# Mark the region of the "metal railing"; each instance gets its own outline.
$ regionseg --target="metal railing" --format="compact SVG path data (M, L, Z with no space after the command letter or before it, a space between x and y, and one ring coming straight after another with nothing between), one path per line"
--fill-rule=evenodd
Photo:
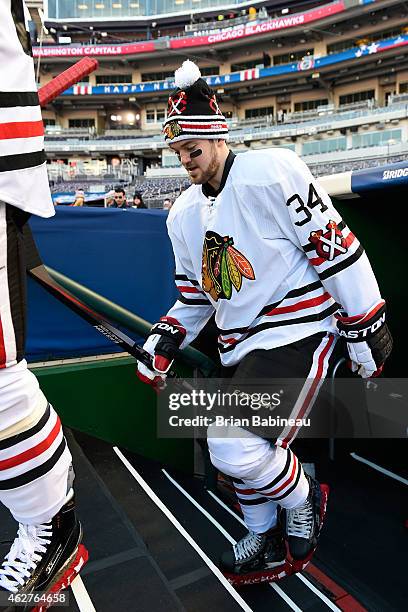
M235 143L247 140L259 140L297 136L322 132L332 129L338 129L366 123L397 119L403 119L408 117L408 103L400 102L384 107L343 111L339 110L329 115L320 116L308 121L297 123L288 123L272 124L270 118L265 119L243 120L239 122L229 121L230 127L230 141ZM89 152L120 151L126 155L126 151L160 149L165 147L162 136L160 132L146 136L146 132L137 132L133 135L129 130L129 137L116 142L111 136L112 140L104 140L102 135L96 139L91 139L81 142L64 143L46 140L45 145L46 151L55 152Z

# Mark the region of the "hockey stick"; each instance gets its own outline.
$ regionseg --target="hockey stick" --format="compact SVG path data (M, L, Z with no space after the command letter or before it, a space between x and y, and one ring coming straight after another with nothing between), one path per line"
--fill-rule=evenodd
M83 58L72 66L60 74L38 90L39 100L40 106L45 106L64 91L78 82L83 78L98 68L98 61L93 58Z
M99 332L143 364L152 370L152 358L150 354L141 347L137 345L135 341L114 326L104 317L62 287L50 276L42 262L35 243L31 230L27 224L24 227L24 239L26 258L27 273L49 293L94 327ZM188 384L180 379L174 370L170 370L167 374L167 377L178 380L186 389L191 389Z

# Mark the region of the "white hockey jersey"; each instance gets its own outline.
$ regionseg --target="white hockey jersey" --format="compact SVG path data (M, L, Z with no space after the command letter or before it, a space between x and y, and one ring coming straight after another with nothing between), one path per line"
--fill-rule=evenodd
M364 250L331 203L329 196L314 178L302 160L291 150L275 148L239 154L234 160L223 188L215 199L205 197L201 185L193 185L178 198L170 211L167 224L176 262L176 283L180 296L168 314L181 322L188 332L182 349L197 336L214 311L217 325L220 330L218 344L223 365L236 365L250 350L280 347L322 331L336 332L334 313L341 307L350 315L366 312L380 297L379 288Z
M55 214L48 181L44 148L44 131L35 78L30 39L26 26L26 15L22 0L0 0L0 62L2 78L0 84L0 373L3 368L13 366L23 358L25 333L25 267L21 235L23 223L26 218L20 211L50 218Z
M0 62L1 68L0 95L0 200L12 205L24 211L44 217L52 217L55 213L49 188L44 147L44 131L35 78L30 39L27 31L26 16L23 0L0 0Z

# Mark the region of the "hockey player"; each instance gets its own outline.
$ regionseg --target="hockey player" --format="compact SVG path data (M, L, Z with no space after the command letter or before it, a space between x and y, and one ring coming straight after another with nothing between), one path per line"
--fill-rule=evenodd
M55 593L69 585L87 558L87 551L81 544L82 530L75 514L72 461L58 416L41 391L36 377L29 371L24 357L26 272L23 231L31 214L50 218L54 213L48 182L43 144L43 127L35 80L30 41L26 28L22 0L5 0L0 3L0 58L2 73L0 97L0 502L8 508L19 525L16 538L0 566L0 610L15 610L16 595Z
M278 148L251 151L236 156L227 148L228 127L215 96L192 62L186 61L175 74L177 89L169 98L168 116L164 124L165 139L189 173L192 184L174 203L167 224L176 262L176 282L180 295L174 306L152 329L144 347L153 355L154 372L139 364L139 378L155 386L164 377L178 348L183 348L193 341L214 311L219 331L218 346L223 368L221 375L245 379L267 377L304 379L304 384L294 404L291 416L295 418L308 416L333 358L337 340L341 334L346 338L352 369L364 377L376 376L390 352L392 342L385 320L385 305L367 257L358 240L334 208L328 195L315 180L306 166L293 151ZM221 558L221 564L224 572L234 584L251 583L275 579L302 568L314 552L324 516L328 490L306 474L290 446L297 433L296 427L284 429L274 443L252 433L241 436L235 427L226 427L222 438L209 428L208 446L213 465L232 478L249 533Z

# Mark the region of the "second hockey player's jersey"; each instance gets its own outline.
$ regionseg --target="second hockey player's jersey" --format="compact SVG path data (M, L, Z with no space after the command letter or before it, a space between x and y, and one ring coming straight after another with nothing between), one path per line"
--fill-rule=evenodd
M55 213L48 181L44 148L43 125L35 78L30 39L26 26L26 17L22 0L1 0L0 5L0 61L2 78L0 84L0 369L13 366L23 359L25 335L25 291L26 275L22 229L30 214L51 218Z
M44 148L44 131L31 53L30 37L27 28L23 0L1 0L0 5L0 59L1 71L0 92L0 200L12 205L24 211L44 217L50 217L55 214L49 187Z
M218 342L223 365L234 365L252 350L283 346L322 331L336 332L334 315L340 307L350 315L366 312L380 297L378 286L363 247L333 206L329 197L296 154L287 149L267 149L238 155L234 160L223 188L216 198L206 198L200 185L193 185L178 198L170 212L167 225L176 261L176 284L181 295L167 315L177 318L188 331L184 346L194 339L215 310L217 325L220 331Z

